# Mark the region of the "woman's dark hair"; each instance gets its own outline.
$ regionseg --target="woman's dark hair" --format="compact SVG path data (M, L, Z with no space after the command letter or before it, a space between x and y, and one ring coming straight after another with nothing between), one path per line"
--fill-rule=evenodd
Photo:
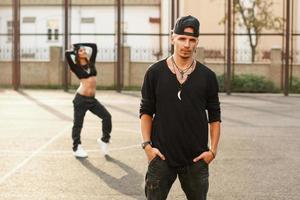
M74 49L75 55L75 63L81 66L79 59L79 49L83 47L78 46L80 47L78 47ZM87 62L87 66L89 66L90 62L88 58L85 58L86 62Z

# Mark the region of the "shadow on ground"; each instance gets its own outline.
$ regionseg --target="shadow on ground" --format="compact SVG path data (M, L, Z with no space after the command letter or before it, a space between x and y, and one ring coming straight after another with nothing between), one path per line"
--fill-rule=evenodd
M112 175L114 174L109 174L96 167L87 159L78 159L84 167L85 167L100 178L111 188L121 193L134 198L138 200L142 200L144 195L144 189L142 188L143 180L143 176L140 174L135 170L129 166L122 162L110 156L105 156L105 158L108 162L112 162L126 172L127 174L120 178L116 178Z

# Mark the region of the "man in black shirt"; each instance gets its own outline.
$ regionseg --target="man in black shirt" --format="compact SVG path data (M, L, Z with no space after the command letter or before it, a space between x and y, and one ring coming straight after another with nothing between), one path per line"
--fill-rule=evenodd
M148 169L146 176L146 183L145 190L147 199L160 200L166 199L173 183L178 176L183 190L189 200L205 200L208 192L208 165L215 157L217 153L217 148L220 135L220 104L218 94L218 85L215 73L205 66L194 59L193 55L198 43L199 29L200 23L195 17L189 16L178 18L172 34L172 45L174 45L174 54L167 58L157 62L149 67L145 75L144 82L142 88L142 97L140 109L141 127L143 141L142 146L145 151L149 162ZM208 135L210 135L210 146L208 143Z

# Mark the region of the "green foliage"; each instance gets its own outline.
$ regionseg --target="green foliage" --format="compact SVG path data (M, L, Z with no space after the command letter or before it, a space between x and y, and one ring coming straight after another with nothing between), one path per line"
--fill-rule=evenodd
M258 92L256 93L265 92L278 92L278 90L274 85L273 81L268 80L264 77L251 74L244 74L240 75L235 75L231 83L232 85L231 91L234 92ZM220 91L225 91L225 87L224 84L225 82L224 75L221 75L217 77L219 85Z
M273 0L250 0L247 2L239 0L234 0L234 13L238 14L237 18L236 19L238 23L239 26L244 27L254 33L261 33L264 29L267 30L275 30L279 31L282 30L283 26L283 18L274 16L274 12L272 9L274 4Z
M293 77L292 80L291 85L290 92L295 93L300 93L300 78Z
M218 83L219 87L219 91L224 92L225 90L225 76L223 73L222 75L218 75L217 78Z
M256 48L259 42L260 36L261 33L266 30L271 31L269 30L280 31L280 33L283 29L283 25L284 19L275 15L273 8L274 4L273 0L250 0L246 1L240 0L233 0L233 11L235 15L235 21L238 26L244 28L247 34L251 51L251 58L252 62L255 62ZM221 20L219 24L224 24L228 18L227 16Z

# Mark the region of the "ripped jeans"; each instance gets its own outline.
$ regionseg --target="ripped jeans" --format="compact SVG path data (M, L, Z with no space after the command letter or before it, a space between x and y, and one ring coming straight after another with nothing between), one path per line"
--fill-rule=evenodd
M167 162L162 160L157 156L149 163L148 170L146 176L146 180L145 193L148 200L166 200L172 185L176 179L178 175L181 186L188 200L206 200L209 184L209 179L208 181L209 173L208 164L205 163L205 161L201 160L191 165L180 168L172 168L168 166Z

